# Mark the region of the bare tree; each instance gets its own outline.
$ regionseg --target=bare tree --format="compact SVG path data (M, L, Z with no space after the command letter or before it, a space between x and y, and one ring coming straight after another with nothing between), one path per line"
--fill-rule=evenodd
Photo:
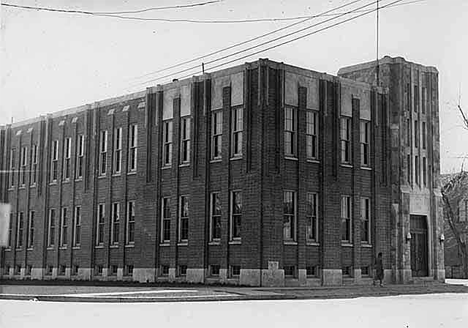
M466 237L465 237L468 231L468 221L461 221L458 211L460 203L464 202L468 197L468 172L461 171L461 172L451 176L442 188L442 196L444 207L444 220L448 225L458 246L458 248L461 254L463 273L464 278L468 278L468 251Z

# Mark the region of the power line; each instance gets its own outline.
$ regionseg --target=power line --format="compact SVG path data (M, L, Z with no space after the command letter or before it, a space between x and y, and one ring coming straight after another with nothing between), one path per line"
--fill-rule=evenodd
M241 57L219 64L212 67L209 69L214 69L234 62L240 60L247 58L251 56L259 54L267 51L301 39L305 38L323 31L356 19L374 12L376 11L376 9L372 9L366 12L349 18L317 30L298 37L278 44ZM393 4L396 4L404 0L397 0L383 6L378 10L381 10L390 6ZM179 79L189 78L194 74L190 74L180 77Z
M184 5L166 6L160 7L152 7L139 10L127 11L103 12L95 11L73 10L62 9L47 7L27 6L8 3L1 3L2 6L31 10L44 11L55 12L75 14L96 15L114 15L123 14L140 13L152 11L174 9L178 9L198 7L221 2L224 0L213 0L211 1L203 2Z
M135 78L134 79L142 78L151 75L163 72L183 65L188 64L207 57L210 57L217 54L237 47L249 43L276 33L290 28L303 23L314 18L321 17L327 15L331 12L346 7L355 3L363 1L364 0L356 0L346 4L329 10L322 13L311 16L305 19L295 23L274 30L269 32L247 40L243 41L219 50L214 51L210 53L182 62L142 75ZM419 0L417 1L423 1Z
M118 14L127 13L127 12L97 12L74 10L67 10L51 8L41 7L23 6L5 3L2 3L3 6L34 10L55 12L75 14L79 14L90 15L98 17L104 17L138 21L151 21L175 23L187 23L210 24L226 24L247 23L270 22L292 21L294 20L315 18L315 15L296 16L290 17L268 18L243 19L223 20L206 20L184 19L159 18L128 16L122 16ZM161 9L163 7L150 8L141 10L137 10L133 12L128 11L128 13L135 13ZM198 4L199 5L205 5L211 3L215 3L220 1L208 1L210 2ZM425 1L426 0L414 0L407 3L413 3ZM173 7L164 7L164 9L174 9L178 6ZM334 14L323 15L325 16L332 16L339 15L339 13ZM190 6L194 8L195 4Z
M216 59L214 59L204 63L205 65L217 62L228 58L245 52L262 46L285 38L296 34L312 28L317 26L339 18L346 15L353 13L357 10L359 10L374 4L377 2L373 1L365 5L359 7L355 9L344 13L335 17L333 17L309 26L284 35L261 43L242 50L240 50L231 54L226 55ZM184 73L190 71L199 67L199 64L185 69L183 69L173 73L165 75L161 77L145 81L137 85L140 85L152 82L170 77L176 74ZM400 0L399 2L404 0Z

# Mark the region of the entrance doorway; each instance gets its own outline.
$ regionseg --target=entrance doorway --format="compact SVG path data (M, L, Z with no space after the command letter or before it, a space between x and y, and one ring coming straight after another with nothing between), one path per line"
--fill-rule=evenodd
M428 230L427 225L426 216L421 216L411 215L410 218L411 247L411 268L413 277L423 277L428 276Z

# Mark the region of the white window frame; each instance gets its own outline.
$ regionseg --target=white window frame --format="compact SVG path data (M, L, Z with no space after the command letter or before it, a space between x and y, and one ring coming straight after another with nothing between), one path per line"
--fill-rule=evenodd
M136 210L135 201L128 201L127 204L126 228L126 245L131 245L135 243L135 228Z
M351 140L352 142L351 134L352 136L352 117L342 116L340 120L340 130L341 152L341 163L346 164L352 164L352 145Z
M61 210L60 223L60 239L59 243L60 247L66 247L68 243L68 234L67 236L68 230L68 208L64 206Z
M353 209L352 201L352 197L348 195L343 195L341 198L341 242L347 244L352 244L353 233L352 228L352 207ZM344 233L343 228L344 224L346 226L348 234L345 235L345 231Z
M23 245L24 240L23 236L24 226L24 212L19 212L17 217L16 236L16 249L21 249Z
M171 120L166 120L164 121L163 122L163 166L168 167L172 166L172 153L173 131L173 121Z
M307 110L306 115L306 155L308 160L318 160L318 138L319 140L318 131L319 125L318 118L319 116L317 111L313 110Z
M34 241L34 234L35 226L34 228L35 211L31 211L29 212L28 225L28 234L27 249L33 249Z
M231 157L242 157L243 151L242 153L243 141L243 107L238 107L236 108L232 108L231 111Z
M360 132L361 154L361 166L364 167L370 167L371 165L371 158L370 154L371 146L370 144L371 140L371 121L361 120L360 123Z
M113 156L113 174L120 174L122 170L122 127L119 127L114 129Z
M210 195L210 241L215 242L219 242L221 238L221 223L222 209L222 205L220 197L220 192L212 192ZM219 204L219 213L215 213L215 208L216 204L215 199L216 198ZM219 231L219 235L215 235L215 234L218 229Z
M222 158L222 146L223 124L223 114L222 110L216 110L211 113L212 117L211 126L211 160L217 160Z
M33 144L31 150L31 155L32 169L30 173L30 185L32 186L36 185L37 181L37 171L38 161L37 156L38 158L37 149L38 149L37 144Z
M100 132L99 145L99 175L101 176L105 176L107 172L107 147L108 131L106 130L101 130Z
M186 116L181 118L181 132L180 137L181 141L180 158L181 164L186 164L190 163L191 149L191 120L190 116Z
M283 195L283 242L295 242L297 237L297 192L290 190L284 190ZM292 212L285 212L286 207L285 204L290 201L292 202Z
M49 210L48 229L48 240L47 244L48 248L54 247L55 245L55 239L56 219L56 210L53 208Z
M15 185L15 179L14 181L15 175L15 157L16 149L14 148L13 147L10 151L10 163L9 178L9 188L13 188Z
M74 215L74 219L73 226L74 224L73 231L73 247L79 247L81 244L81 220L82 216L81 211L81 206L75 206Z
M162 210L161 217L161 242L162 244L166 244L170 243L171 227L171 215L172 217L171 208L171 198L169 197L162 197L161 204L161 212ZM168 230L169 238L165 238L165 231L166 233L165 226L167 223L168 225Z
M27 148L28 147L25 146L21 147L20 162L20 167L19 182L20 186L24 187L26 185L26 181L27 161Z
M318 243L319 239L318 240L319 228L319 200L318 193L314 192L308 192L306 196L307 208L306 215L307 223L306 230L307 228L306 235L306 241L311 242Z
M129 149L128 172L136 172L137 168L137 164L138 136L138 128L137 124L131 124L129 128Z
M189 227L190 207L190 203L189 196L183 195L184 196L180 196L179 207L179 242L183 243L187 243L188 241ZM183 229L184 224L186 224L187 229L186 234L186 236L184 236ZM184 205L186 205L186 209L184 209Z
M53 140L52 145L52 154L51 173L51 182L53 183L57 182L58 176L58 161L59 145L59 141L57 140Z
M361 243L364 244L371 244L372 240L371 238L372 236L372 228L371 230L372 224L371 206L371 202L370 198L366 197L362 198L361 199ZM368 235L364 236L364 233L367 228L367 234ZM366 229L363 228L366 226Z
M285 107L284 112L284 153L286 157L297 157L297 109L292 107Z
M71 138L67 138L65 139L64 148L64 164L63 173L64 171L63 178L66 182L70 179L71 165L71 147L72 143L71 142Z
M84 170L84 153L85 141L84 136L85 135L81 134L77 136L77 148L76 153L77 151L76 162L76 169L75 167L76 173L76 179L82 179Z
M113 204L112 202L111 213L111 241L111 245L118 245L119 243L120 221L120 203L116 202L114 202Z
M242 190L233 190L232 192L231 190L230 205L230 239L234 241L236 241L241 240L242 226L242 211L243 207L242 198ZM240 195L240 212L236 212L236 202L235 202L237 198L236 195ZM239 228L240 229L236 229L236 222L238 218L239 220ZM237 234L235 232L239 230Z
M106 208L105 203L102 203L98 204L96 223L96 236L95 245L98 246L102 246L104 243L104 235Z

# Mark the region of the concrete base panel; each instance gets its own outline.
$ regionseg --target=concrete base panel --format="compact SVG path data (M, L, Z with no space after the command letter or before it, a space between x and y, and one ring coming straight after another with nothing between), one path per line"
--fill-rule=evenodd
M205 283L206 269L199 268L197 269L192 269L188 268L187 270L186 277L186 281L192 283Z
M341 285L342 283L342 270L340 269L323 269L322 272L322 285L326 286L335 285Z
M265 287L272 286L284 286L285 282L284 270L282 269L269 269L265 270L262 270L261 275L262 273L262 286L267 286Z
M31 271L31 279L36 280L42 280L44 276L44 271L46 271L42 268L32 268Z
M307 270L303 269L299 269L298 272L298 277L299 285L302 286L306 286L307 284Z
M92 272L90 268L78 268L78 272L76 278L79 280L91 280Z
M445 282L445 269L439 269L435 270L435 279L442 282Z
M219 279L221 283L227 283L228 277L228 269L220 269L219 275Z
M123 268L118 268L117 271L117 280L121 281L122 279L123 281L123 272L124 274Z
M176 281L176 268L169 268L168 279L171 283L172 282Z
M55 266L52 270L52 279L57 279L58 273L58 268L55 268Z
M150 282L155 282L155 278L157 274L157 273L155 268L134 268L133 271L133 280L141 283Z
M241 285L256 286L260 286L261 282L261 270L259 269L242 269L240 270L239 283Z
M354 282L355 284L359 284L360 283L362 278L362 274L361 269L354 269L353 278L354 278Z

